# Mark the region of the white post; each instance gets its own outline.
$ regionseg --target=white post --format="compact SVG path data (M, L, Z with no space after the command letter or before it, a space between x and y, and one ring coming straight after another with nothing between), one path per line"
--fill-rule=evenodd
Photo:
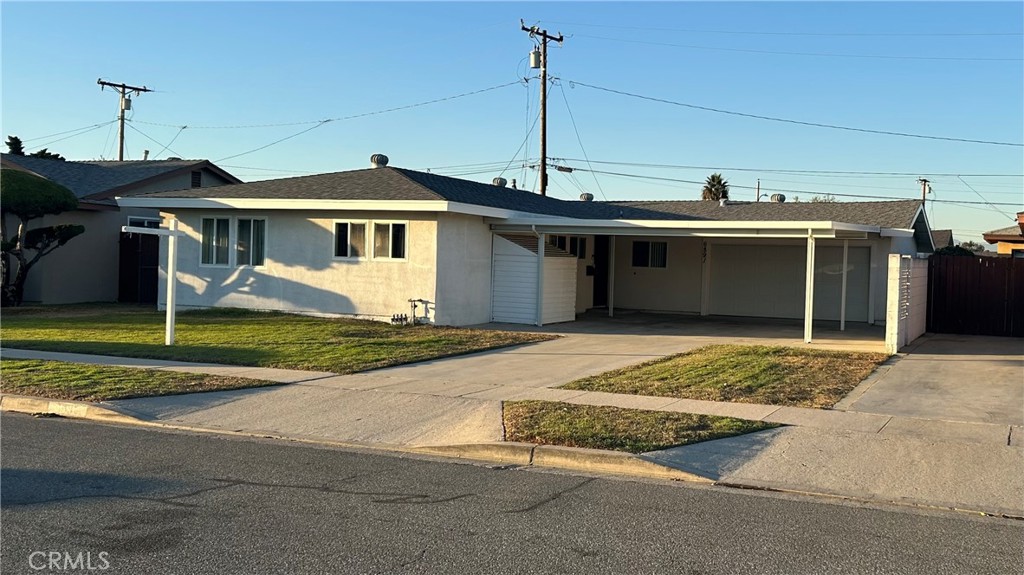
M609 317L614 317L614 285L615 263L616 241L616 236L609 236L609 259L608 282L608 313Z
M544 263L545 255L546 234L542 233L538 235L538 244L537 255L538 259L537 268L537 293L536 316L536 326L543 326L543 310L544 288Z
M849 240L844 240L843 243L842 278L841 300L840 319L840 330L845 331L847 296L847 276Z
M176 219L172 218L169 223L168 249L167 289L166 308L165 345L170 346L174 345L175 337L176 281L176 269L177 255L176 257L178 222Z
M712 245L710 241L706 240L702 240L702 262L701 271L702 275L701 282L701 299L700 316L709 316L711 292L710 289L711 282L710 273Z
M815 240L811 230L808 230L807 245L806 277L805 294L805 306L804 339L805 343L811 343L813 331L813 317L814 283L815 249Z
M868 312L867 321L868 325L875 325L876 275L876 262L875 264L876 251L875 242L872 241L869 248L869 264L868 269L869 277L868 281L869 285L868 298Z

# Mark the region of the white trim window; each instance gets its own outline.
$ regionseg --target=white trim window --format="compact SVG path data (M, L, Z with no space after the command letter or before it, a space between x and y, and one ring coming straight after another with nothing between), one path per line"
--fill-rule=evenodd
M204 217L201 221L201 265L212 266L226 266L230 265L229 259L230 255L230 218L224 217Z
M373 240L373 258L378 259L385 259L402 260L406 259L407 247L407 238L408 222L374 222L373 227L374 231Z
M266 252L266 219L260 218L237 218L236 223L237 232L235 246L236 266L247 266L258 267L264 265Z
M365 259L366 253L366 235L367 221L334 221L334 259Z
M659 241L634 240L632 243L632 267L667 268L667 242Z

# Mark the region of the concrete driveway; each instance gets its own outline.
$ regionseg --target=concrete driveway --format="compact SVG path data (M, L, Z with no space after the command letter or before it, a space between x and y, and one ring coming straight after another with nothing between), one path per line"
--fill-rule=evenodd
M912 345L909 352L875 377L866 381L835 407L843 410L951 421L1024 425L1024 339L996 337L950 335L928 335Z

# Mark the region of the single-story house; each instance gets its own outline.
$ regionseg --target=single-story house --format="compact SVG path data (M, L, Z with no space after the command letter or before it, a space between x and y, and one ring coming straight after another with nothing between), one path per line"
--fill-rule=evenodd
M1024 257L1024 212L1017 212L1017 225L989 231L984 233L983 237L985 241L992 244L996 244L997 248L997 253L1001 255L1011 255L1015 257Z
M499 177L493 185L383 165L367 169L223 186L215 189L189 189L117 198L122 207L160 209L165 222L175 218L183 235L178 243L178 305L185 309L222 306L390 320L394 315L417 315L432 323L461 326L495 321L537 325L575 320L576 314L598 307L611 314L623 309L707 315L798 318L874 323L885 321L888 255L930 253L934 249L926 216L919 201L821 203L677 201L629 202L567 201L506 187Z
M121 208L113 197L160 191L237 184L240 180L206 160L67 161L8 154L0 155L2 168L26 171L64 186L78 198L78 209L30 221L31 227L71 224L85 225L85 232L39 261L32 269L25 287L24 302L52 304L117 301L155 303L159 246L155 237L121 234L121 226L159 227L160 211L150 208ZM16 231L18 219L9 215L5 226L9 235Z

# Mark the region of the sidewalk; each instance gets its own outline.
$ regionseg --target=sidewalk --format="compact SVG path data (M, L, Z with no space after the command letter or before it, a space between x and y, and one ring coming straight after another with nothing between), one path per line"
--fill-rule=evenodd
M254 378L289 383L285 386L114 401L102 404L144 420L192 427L301 438L411 446L450 445L503 441L501 401L536 399L580 404L717 415L784 424L784 428L646 454L645 459L724 483L819 493L867 499L982 510L1024 517L1024 428L1017 425L957 421L872 413L705 401L555 389L546 381L536 386L495 384L494 379L473 383L464 378L443 377L452 370L445 362L478 362L481 354L350 375L315 372L2 349L2 357L54 360Z

